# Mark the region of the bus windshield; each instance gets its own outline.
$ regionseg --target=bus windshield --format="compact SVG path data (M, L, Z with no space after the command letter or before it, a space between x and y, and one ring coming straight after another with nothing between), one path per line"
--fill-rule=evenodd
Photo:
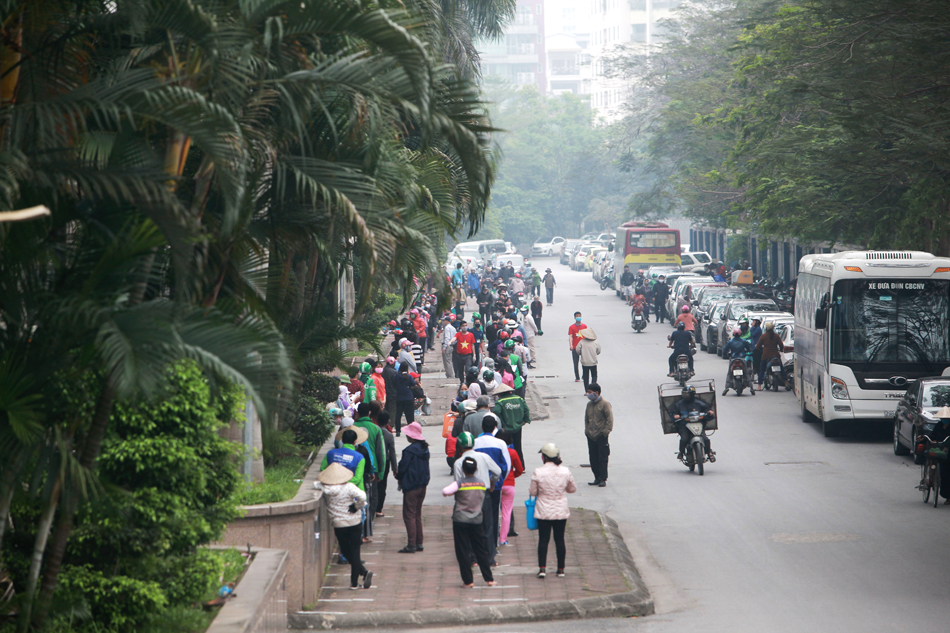
M634 231L629 231L629 246L635 248L673 248L677 247L677 234L673 231L640 232Z
M839 280L834 287L830 317L832 362L853 363L908 363L941 364L950 363L950 280Z

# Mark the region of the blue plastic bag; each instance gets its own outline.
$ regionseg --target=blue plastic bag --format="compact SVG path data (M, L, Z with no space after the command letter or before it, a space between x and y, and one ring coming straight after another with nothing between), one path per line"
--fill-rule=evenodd
M530 497L525 501L526 511L526 524L529 530L538 530L538 523L534 514L536 502L536 497Z

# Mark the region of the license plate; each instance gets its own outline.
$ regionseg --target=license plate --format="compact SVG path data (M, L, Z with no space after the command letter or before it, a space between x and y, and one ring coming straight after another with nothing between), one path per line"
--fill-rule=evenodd
M638 315L634 317L636 321L640 321L642 320L642 316Z
M781 372L781 368L777 366L772 366L771 371L774 373L779 373Z
M744 371L737 369L733 371L734 376L739 377L743 376Z

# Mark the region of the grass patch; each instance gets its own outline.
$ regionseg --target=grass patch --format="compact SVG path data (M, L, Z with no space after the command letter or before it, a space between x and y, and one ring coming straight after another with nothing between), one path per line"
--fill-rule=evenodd
M274 464L265 468L265 481L258 483L245 483L243 489L238 492L236 501L241 505L253 505L288 501L295 496L300 486L300 480L304 476L303 467L306 462L305 457L294 455L284 457Z

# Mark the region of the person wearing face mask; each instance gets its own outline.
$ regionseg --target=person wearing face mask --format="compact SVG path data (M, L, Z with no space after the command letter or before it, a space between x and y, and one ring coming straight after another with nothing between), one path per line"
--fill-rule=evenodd
M463 320L459 324L459 330L450 342L454 347L453 363L456 376L459 380L461 385L464 381L468 368L474 366L475 352L475 338L473 334L468 331L467 322Z
M584 422L589 454L589 463L595 479L589 485L594 486L605 487L608 476L608 460L610 452L608 438L613 426L612 406L602 397L600 385L595 382L588 385L587 390L587 397L589 401L586 406Z
M582 339L579 333L588 327L582 321L581 312L577 311L574 315L575 322L568 328L569 341L569 345L572 355L575 378L575 382L580 382L581 380L579 369L579 356L576 350L577 345Z
M473 325L470 330L475 340L475 356L474 367L480 366L483 352L483 342L485 338L485 333L482 325L481 314L476 311L473 315Z

